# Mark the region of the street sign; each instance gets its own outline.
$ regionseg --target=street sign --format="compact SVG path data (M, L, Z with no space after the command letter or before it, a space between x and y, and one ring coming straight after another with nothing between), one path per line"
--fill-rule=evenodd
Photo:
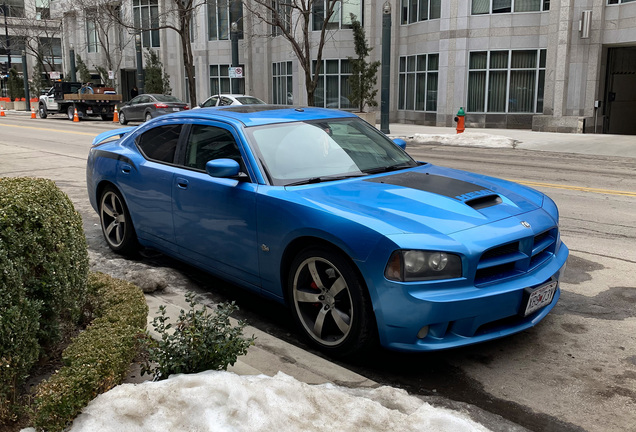
M61 75L59 71L52 71L50 72L49 73L50 79L55 80L59 80Z
M108 76L109 80L115 79L114 78L114 71L110 70L108 72Z
M229 77L232 78L243 78L243 68L241 67L230 67L229 70Z

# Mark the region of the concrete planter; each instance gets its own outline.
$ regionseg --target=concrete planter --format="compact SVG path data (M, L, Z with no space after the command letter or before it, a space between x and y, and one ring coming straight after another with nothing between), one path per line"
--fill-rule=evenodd
M375 127L376 123L376 112L355 112L353 113L368 123Z

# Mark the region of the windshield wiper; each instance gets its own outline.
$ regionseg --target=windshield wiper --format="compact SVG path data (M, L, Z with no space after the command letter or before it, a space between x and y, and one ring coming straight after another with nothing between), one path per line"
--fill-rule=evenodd
M364 176L368 174L359 173L361 174L353 174L333 176L328 176L314 177L294 182L284 185L287 186L293 186L319 183L331 181L340 180Z
M411 164L399 164L395 165L385 166L373 168L363 170L364 173L371 174L375 174L387 172L395 171L407 168L412 168Z

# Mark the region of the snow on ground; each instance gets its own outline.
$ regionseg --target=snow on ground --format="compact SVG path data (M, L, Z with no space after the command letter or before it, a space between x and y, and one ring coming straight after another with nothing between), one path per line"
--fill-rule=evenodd
M440 432L489 431L485 427L473 421L463 413L442 408L436 408L402 390L389 387L380 387L376 389L350 389L329 384L317 385L306 384L280 372L273 377L263 375L241 376L226 371L209 371L197 374L173 376L164 381L120 385L94 399L76 419L70 432L112 432L133 431L137 432L228 431L236 432L275 431L321 431L325 430L378 432L393 431L431 431Z
M415 134L408 137L410 142L425 144L435 143L444 145L471 146L497 148L515 148L519 141L509 137L480 133L465 132L460 134Z

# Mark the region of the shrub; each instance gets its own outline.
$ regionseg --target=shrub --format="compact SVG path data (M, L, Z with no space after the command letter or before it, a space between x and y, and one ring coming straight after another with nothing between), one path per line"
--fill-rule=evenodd
M239 321L237 326L231 326L230 315L238 308L233 304L219 304L214 312L210 313L205 306L201 307L195 300L195 294L189 292L186 297L190 307L187 312L181 309L176 326L169 324L165 306L160 306L159 315L153 319L153 327L161 336L161 341L154 340L150 341L148 362L143 369L142 373L148 372L154 375L155 380L167 379L171 374L200 372L208 370L226 370L228 366L235 363L239 355L246 354L248 347L254 343L254 337L246 338L241 335L246 323Z
M88 283L89 291L94 293L94 309L95 318L85 331L79 335L63 353L64 366L48 380L39 385L36 391L34 404L35 410L33 418L35 427L52 432L63 430L93 398L121 382L137 352L141 335L146 324L148 309L142 291L133 284L99 273L90 275Z
M80 317L85 300L86 279L88 272L88 253L80 215L75 210L71 201L51 180L27 178L0 178L0 244L15 269L20 276L21 284L12 283L2 289L8 290L15 289L19 291L23 290L31 303L39 302L41 319L38 337L41 345L60 340L60 325L66 322L75 324Z
M88 257L81 219L68 197L49 180L25 178L0 178L0 365L0 424L15 416L11 405L15 400L16 392L39 357L41 345L60 339L60 327L64 324L77 322L84 304L86 277L88 269Z

